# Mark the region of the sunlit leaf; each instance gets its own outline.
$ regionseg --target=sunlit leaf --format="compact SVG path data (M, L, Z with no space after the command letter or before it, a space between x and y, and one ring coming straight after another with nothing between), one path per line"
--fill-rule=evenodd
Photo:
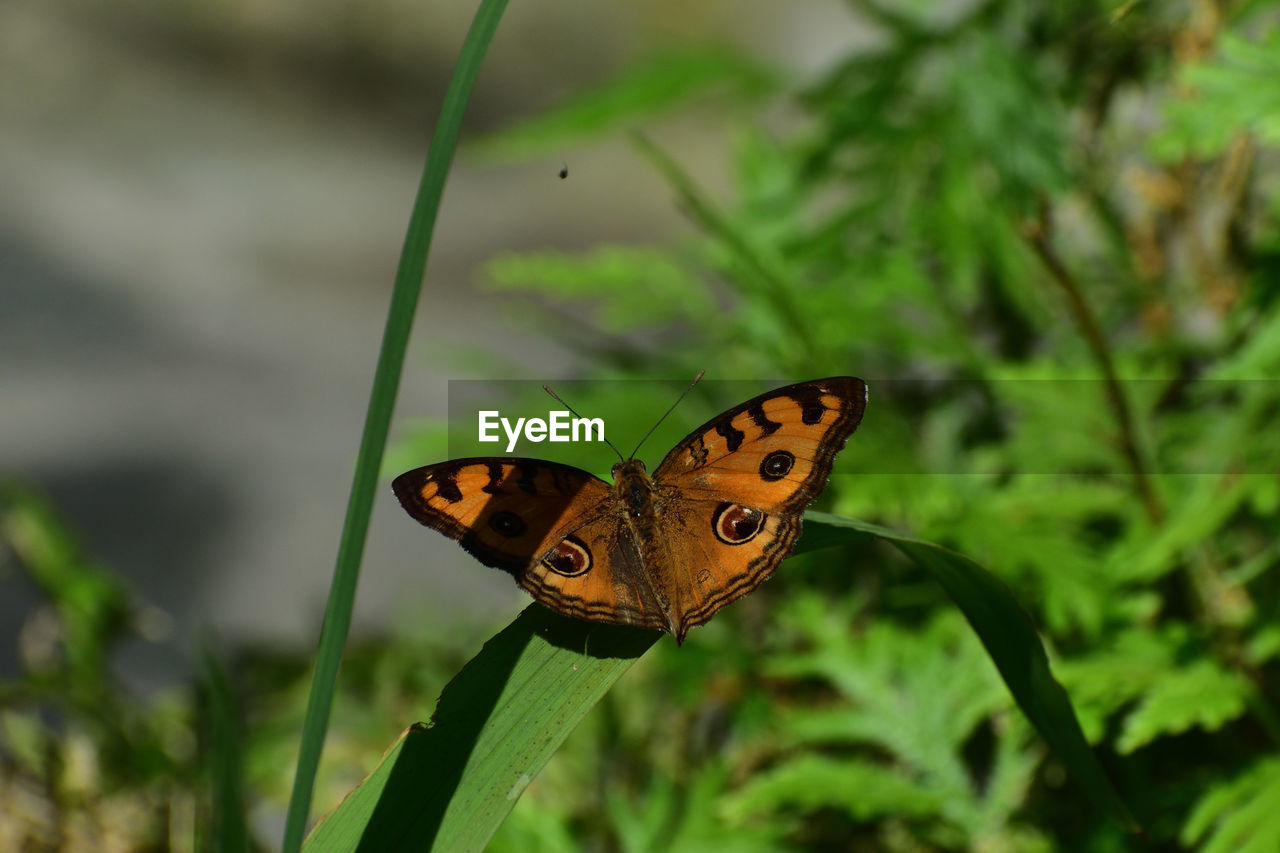
M1188 666L1162 670L1144 692L1138 705L1126 718L1117 746L1121 752L1132 752L1160 736L1180 733L1196 725L1211 732L1244 713L1251 686L1240 674L1226 671L1213 661L1202 660Z
M1195 845L1203 853L1269 853L1280 848L1280 759L1270 758L1257 763L1251 769L1230 781L1217 784L1196 803L1183 826L1180 837L1184 844Z

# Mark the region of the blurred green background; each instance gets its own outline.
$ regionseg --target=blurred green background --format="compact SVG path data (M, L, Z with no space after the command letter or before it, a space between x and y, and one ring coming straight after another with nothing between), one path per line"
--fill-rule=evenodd
M967 625L932 581L885 549L803 556L677 647L663 640L617 686L526 790L492 850L866 849L871 850L1280 849L1280 630L1276 620L1280 548L1280 279L1276 147L1280 139L1278 2L858 2L818 4L514 4L490 50L442 212L387 474L445 458L445 380L515 378L552 382L579 411L642 433L670 403L669 385L615 380L790 380L854 373L871 383L871 404L820 506L954 547L1002 578L1036 621L1089 737L1148 836L1135 841L1095 812L1021 717ZM394 261L436 104L473 8L464 4L330 6L306 13L275 5L92 8L56 3L2 10L4 103L0 356L4 382L0 692L0 849L273 849L280 834L314 641ZM513 586L381 500L314 809L330 810L406 724L426 718L442 685L523 602ZM744 398L712 383L686 405L689 424ZM647 444L642 459L661 459L671 436Z

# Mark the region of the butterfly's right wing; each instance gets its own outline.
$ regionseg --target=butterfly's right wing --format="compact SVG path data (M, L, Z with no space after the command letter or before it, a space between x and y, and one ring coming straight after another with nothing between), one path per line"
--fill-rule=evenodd
M638 553L618 515L610 510L614 497L608 484L586 471L574 467L540 460L480 457L456 460L416 469L394 479L392 488L406 511L419 522L454 539L485 565L506 570L538 601L560 613L582 619L661 629L667 627L659 606L643 574Z
M672 614L672 631L679 642L689 628L707 622L716 611L762 584L788 554L801 531L803 510L823 491L836 456L860 422L867 401L864 381L853 377L833 377L778 388L732 408L693 431L672 450L654 472L654 481L667 496L661 533L669 568L662 576Z

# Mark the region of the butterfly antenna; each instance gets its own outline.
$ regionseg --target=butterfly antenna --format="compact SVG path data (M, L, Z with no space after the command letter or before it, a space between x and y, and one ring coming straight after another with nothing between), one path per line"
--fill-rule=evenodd
M547 385L544 384L541 388L560 404L565 406L572 414L581 419L581 416ZM602 432L601 437L604 441L619 457L620 461L625 461L618 449L608 439L604 437Z
M706 372L703 368L695 377L688 387L684 390L673 404L645 435L633 451L629 458L633 458L643 444L648 438L674 409L702 378Z

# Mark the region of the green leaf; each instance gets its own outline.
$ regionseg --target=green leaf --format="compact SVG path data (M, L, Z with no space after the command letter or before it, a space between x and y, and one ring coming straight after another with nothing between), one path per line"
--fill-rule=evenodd
M481 64L507 4L506 0L482 0L466 37L440 111L412 211L393 288L356 464L322 627L311 690L309 694L282 845L283 853L294 853L300 848L310 811L312 792L335 694L338 672L352 615L361 562L375 494L416 306L419 298L436 219L465 110Z
M208 757L211 780L213 847L226 853L252 850L246 819L245 799L242 781L242 761L241 738L238 729L239 717L234 696L226 672L211 643L206 643L201 650L201 685L204 694L209 731Z
M1166 106L1167 128L1153 140L1154 153L1166 162L1189 156L1212 157L1223 152L1235 137L1245 133L1255 134L1263 144L1280 145L1280 88L1274 84L1280 76L1280 32L1272 31L1258 44L1227 32L1221 37L1218 54L1187 67L1183 75L1183 88L1190 91L1190 97L1169 101Z
M797 609L784 605L784 617L795 611L796 651L780 657L765 673L772 679L789 678L803 684L818 679L830 682L843 701L797 705L780 715L778 731L769 738L782 755L773 771L809 761L808 750L820 751L837 766L848 763L853 785L869 766L896 780L896 786L866 780L877 787L870 800L904 787L914 791L919 815L943 819L948 834L959 828L968 845L992 833L1002 836L1023 805L1042 750L1027 747L1028 727L1019 719L1010 726L1009 697L983 648L956 611L939 611L927 624L904 627L887 620L867 620L864 610L833 603L815 594L804 598ZM860 820L876 815L846 805L863 792L843 790L830 800L798 799L781 788L770 807L788 813L797 806L844 808ZM965 747L984 720L992 723L994 761L976 776L965 757ZM831 758L826 752L848 753L850 746L861 747L853 758ZM885 799L885 815L893 814L892 799ZM797 746L806 751L794 759Z
M1179 559L1185 550L1204 542L1229 522L1232 516L1251 495L1255 486L1251 478L1206 477L1192 476L1165 479L1180 486L1167 522L1155 531L1136 536L1126 546L1115 549L1108 566L1110 575L1131 582L1155 580L1179 568Z
M697 853L708 850L742 853L777 850L781 844L778 824L751 822L741 825L720 808L729 773L723 765L713 762L694 772L691 782L680 784L665 774L654 774L648 787L639 798L628 798L612 787L604 792L609 816L618 836L619 847L623 850L661 850L673 853Z
M747 786L730 798L725 808L730 819L743 820L752 815L786 805L816 809L826 807L838 808L862 820L880 816L921 816L935 814L945 806L946 792L929 788L915 783L888 767L862 760L842 760L819 755L807 754L755 775Z
M410 727L384 756L375 770L313 831L306 844L307 851L431 849L447 851L482 849L530 782L582 718L622 674L661 636L652 632L618 626L587 623L561 616L535 603L489 641L443 691L430 725Z
M697 321L715 309L709 292L697 278L675 261L669 252L625 246L604 245L578 256L555 251L500 254L484 266L492 289L506 291L533 291L565 300L599 299L596 313L599 328L608 331L620 331L680 321Z
M60 621L60 656L47 662L52 669L65 669L66 677L80 689L110 690L105 659L109 647L137 618L136 608L122 579L97 564L85 552L74 533L47 500L18 483L0 479L0 543L13 551L28 578L55 607Z
M1212 383L1231 381L1263 380L1274 376L1280 367L1280 311L1269 316L1264 316L1258 319L1259 326L1252 335L1244 339L1236 350L1227 354L1216 363L1206 376L1206 380Z
M1240 716L1247 710L1247 701L1251 689L1247 680L1210 660L1200 660L1186 667L1163 669L1144 694L1137 708L1127 716L1117 747L1121 753L1132 752L1162 735L1179 733L1197 725L1210 732Z
M1058 666L1060 677L1071 689L1086 732L1091 742L1103 738L1107 717L1135 700L1170 667L1179 644L1186 640L1181 632L1169 631L1129 630L1119 635L1109 648L1063 661Z
M1068 697L1051 672L1046 653L1029 618L1002 583L966 557L936 545L899 534L882 527L822 513L806 513L806 538L811 529L822 526L848 529L851 542L869 534L885 539L929 572L944 587L978 634L1018 705L1097 806L1128 830L1135 831L1138 827L1087 744ZM829 544L833 535L830 530L820 537Z
M1197 848L1202 853L1270 853L1280 848L1280 759L1271 758L1259 762L1252 768L1229 783L1216 786L1198 801L1184 824L1180 837L1183 844L1192 845L1201 842Z
M961 764L949 751L966 740L980 720L1007 706L1007 698L982 651L955 613L941 613L928 624L907 629L886 621L870 623L863 631L849 631L856 620L837 612L841 630L832 631L822 624L814 634L800 633L800 651L779 656L765 672L770 677L797 679L820 678L830 683L847 702L834 707L799 706L784 716L784 728L798 741L835 741L871 743L925 774L948 778L959 788L967 784ZM920 705L923 696L929 696L929 703Z
M725 48L701 47L682 51L667 51L631 66L611 80L595 88L572 96L559 106L496 133L469 142L466 149L469 155L508 157L530 156L542 150L643 120L686 103L697 97L712 94L742 99L755 99L776 89L779 79L773 70L743 53Z
M1264 625L1258 629L1257 633L1248 640L1245 649L1245 659L1254 667L1260 666L1280 655L1280 626L1270 625Z

